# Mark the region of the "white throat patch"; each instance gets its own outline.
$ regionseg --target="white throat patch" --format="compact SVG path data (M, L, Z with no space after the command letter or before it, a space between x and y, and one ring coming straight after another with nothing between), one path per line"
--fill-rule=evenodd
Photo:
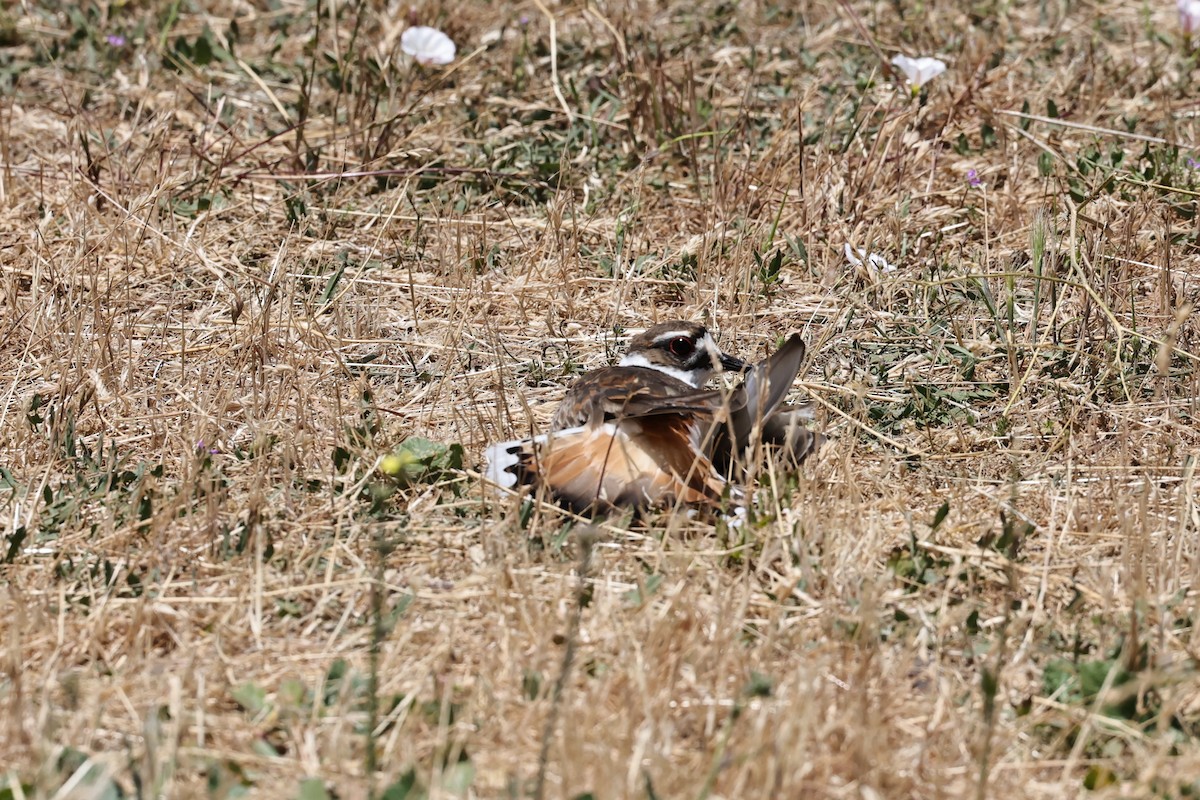
M628 353L620 359L617 365L627 367L639 367L653 369L687 383L695 388L699 388L703 381L697 381L705 376L682 370L669 366L650 362L641 352Z

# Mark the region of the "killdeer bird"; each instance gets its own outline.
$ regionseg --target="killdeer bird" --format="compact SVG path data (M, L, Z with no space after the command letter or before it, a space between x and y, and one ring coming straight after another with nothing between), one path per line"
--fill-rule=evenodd
M487 449L486 478L503 487L544 486L559 502L576 511L665 505L674 502L720 506L735 465L756 440L777 446L796 465L825 440L798 424L806 409L781 403L799 371L806 345L794 334L772 356L753 366L721 351L703 325L679 321L659 324L634 337L618 365L588 372L574 383L554 414L550 432L526 439L494 444ZM743 382L732 392L702 388L720 370L746 373Z

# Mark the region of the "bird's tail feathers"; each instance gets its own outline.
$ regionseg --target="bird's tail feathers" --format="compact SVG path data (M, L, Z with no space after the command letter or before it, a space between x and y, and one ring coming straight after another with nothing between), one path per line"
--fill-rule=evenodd
M583 426L559 430L521 439L494 443L484 450L485 466L482 474L485 479L505 489L515 489L519 486L532 485L536 483L538 478L538 467L537 462L539 450L556 438L569 438L584 431L588 426Z

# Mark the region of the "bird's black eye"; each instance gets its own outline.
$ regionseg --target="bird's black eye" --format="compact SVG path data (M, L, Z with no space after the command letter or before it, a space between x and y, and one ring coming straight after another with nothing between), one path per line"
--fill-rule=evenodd
M668 348L671 353L678 358L685 359L689 357L695 352L696 346L694 341L687 337L677 337L670 340L668 344Z

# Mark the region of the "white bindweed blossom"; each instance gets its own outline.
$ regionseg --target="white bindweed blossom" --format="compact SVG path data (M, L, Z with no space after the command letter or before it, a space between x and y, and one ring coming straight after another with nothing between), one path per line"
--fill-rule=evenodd
M445 65L453 61L456 54L456 47L453 41L442 31L426 26L408 27L403 33L400 42L401 50L422 65Z
M896 271L897 267L889 262L882 256L876 253L867 253L860 249L855 248L847 242L844 246L844 253L848 263L855 267L862 267L866 263L879 272L888 273Z
M1200 0L1177 0L1177 7L1182 31L1189 40L1198 32L1200 32Z
M939 59L931 57L910 58L904 55L896 55L890 62L903 73L914 94L918 92L929 81L941 74L947 69L947 65Z

